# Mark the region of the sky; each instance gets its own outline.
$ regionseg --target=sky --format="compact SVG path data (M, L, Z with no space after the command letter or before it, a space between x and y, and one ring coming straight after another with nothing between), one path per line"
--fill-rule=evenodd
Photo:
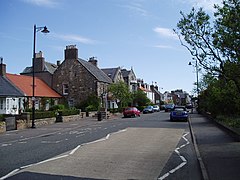
M129 70L132 68L137 78L142 79L149 84L154 84L158 85L160 92L170 91L178 89L181 89L191 94L196 80L196 74L193 66L188 65L192 58L186 48L181 45L179 39L173 32L177 25L181 17L180 12L189 13L192 7L203 7L207 13L213 13L213 4L220 3L222 0L0 0L0 55L3 59L3 63L7 65L7 73L19 74L27 67L31 66L33 54L33 28L35 23L37 27L47 26L51 33L43 34L37 31L36 40L36 52L42 51L47 62L55 63L59 60L64 61L64 49L69 45L76 45L78 49L79 58L87 60L91 57L96 57L99 68L112 68L121 67Z

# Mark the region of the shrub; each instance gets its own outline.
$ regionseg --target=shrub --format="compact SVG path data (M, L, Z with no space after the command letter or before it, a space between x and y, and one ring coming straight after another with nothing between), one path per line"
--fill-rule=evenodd
M57 116L56 115L55 111L45 111L41 112L37 111L35 113L35 119L39 119L50 118ZM30 114L30 118L32 119L32 114Z
M221 122L225 125L229 127L238 128L240 128L240 117L235 117L221 116L217 116L217 121Z
M49 110L50 111L62 110L66 108L65 107L63 104L60 104L52 106Z
M75 108L72 109L68 109L62 110L62 114L63 116L76 115L80 113L80 110L78 109L73 109Z
M0 114L0 121L3 121L4 119L4 115L2 114Z

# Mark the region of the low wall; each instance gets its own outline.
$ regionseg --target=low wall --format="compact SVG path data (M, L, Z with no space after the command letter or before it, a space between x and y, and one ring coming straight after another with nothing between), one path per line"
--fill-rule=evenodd
M5 122L0 122L0 133L2 133L6 132L6 126Z
M16 119L16 129L19 130L25 129L27 128L31 128L32 124L32 120L30 120L30 114L28 113L23 113L21 116L19 115L15 117ZM36 119L35 122L35 126L38 127L46 125L48 125L56 123L56 117L54 117L52 118ZM86 112L81 112L80 114L76 115L66 116L62 116L62 122L67 122L74 121L87 117L86 114L87 116ZM0 122L0 133L2 133L6 132L6 126L5 122ZM93 112L89 112L88 114L88 117L96 118L97 120L97 111ZM118 113L113 114L109 113L109 119L117 117L121 115L122 114Z

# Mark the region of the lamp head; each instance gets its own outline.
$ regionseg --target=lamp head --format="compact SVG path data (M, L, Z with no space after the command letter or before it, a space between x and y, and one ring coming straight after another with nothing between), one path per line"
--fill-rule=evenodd
M188 65L192 65L191 61L190 63L189 61Z
M41 32L44 33L49 33L50 32L45 25L43 29Z

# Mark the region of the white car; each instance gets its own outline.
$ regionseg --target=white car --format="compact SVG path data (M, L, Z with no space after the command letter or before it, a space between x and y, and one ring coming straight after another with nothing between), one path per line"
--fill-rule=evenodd
M153 109L155 112L159 112L160 110L159 106L157 105L153 105Z

